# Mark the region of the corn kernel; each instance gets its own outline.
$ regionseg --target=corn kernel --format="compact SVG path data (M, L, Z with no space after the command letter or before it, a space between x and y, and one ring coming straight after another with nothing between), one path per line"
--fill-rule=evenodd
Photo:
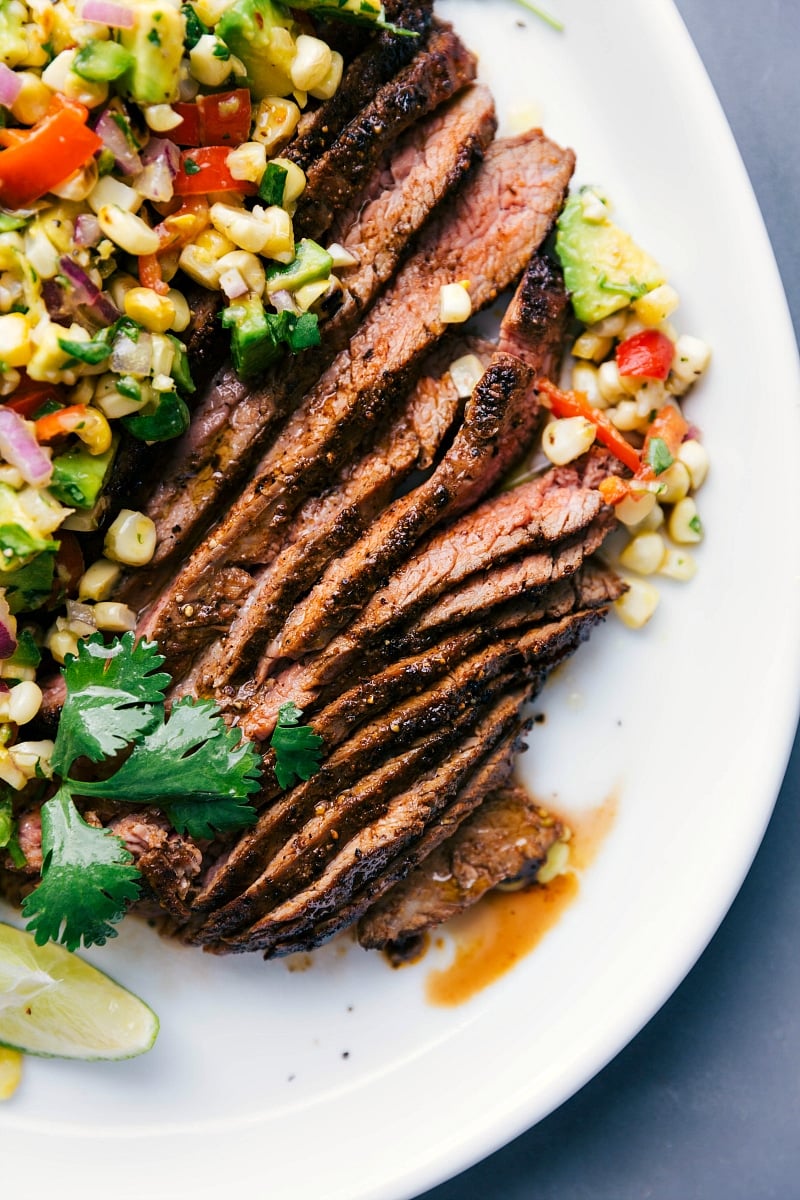
M67 655L77 655L78 649L78 639L76 635L66 630L58 630L54 628L48 634L45 639L45 646L57 662L64 665Z
M8 698L8 719L19 726L27 724L34 719L40 709L42 701L42 692L38 685L31 681L23 681L11 688Z
M104 234L117 245L129 253L137 256L153 254L159 249L159 235L134 213L112 204L101 207L97 213L98 221Z
M291 212L299 198L303 193L306 187L306 176L303 170L297 164L286 158L278 157L270 160L287 171L284 185L283 206Z
M600 396L609 404L615 404L618 400L626 398L629 394L628 390L623 386L616 361L610 360L600 365L597 372L597 383Z
M211 87L219 87L227 80L231 72L231 65L230 56L220 57L219 49L225 50L224 43L213 34L203 34L189 52L189 57L191 72L195 79L202 84Z
M4 1047L0 1047L0 1101L10 1099L19 1086L22 1076L23 1055L18 1051Z
M332 51L324 41L315 37L302 34L296 38L296 53L290 67L290 75L294 87L306 92L323 84L328 76L332 65Z
M608 409L608 417L617 429L623 432L637 431L643 429L648 423L647 418L639 415L636 402L630 398L619 401L615 406Z
M104 543L104 552L107 557L117 562L132 566L143 566L150 562L155 551L157 538L155 525L151 519L138 511L123 509L106 532Z
M293 298L297 306L304 312L308 311L313 305L317 301L328 292L331 285L331 278L326 279L313 282L296 289L293 293Z
M666 551L666 545L660 534L656 532L645 532L636 535L625 548L620 555L620 563L627 569L635 571L640 574L647 575L653 574L658 571L664 559Z
M667 382L667 388L672 394L683 395L707 369L711 358L711 350L707 343L695 337L684 335L677 340L670 375Z
M109 175L104 175L97 183L88 198L88 204L96 214L101 208L112 205L129 212L136 212L141 206L144 198L133 188Z
M663 472L658 477L658 482L660 486L659 501L663 504L676 504L687 496L691 482L688 470L680 460L676 460Z
M134 630L136 625L136 615L132 609L126 605L118 602L102 601L94 605L94 613L97 624L97 628L105 632L123 633Z
M658 571L659 575L681 582L688 582L695 576L697 569L696 561L690 552L684 549L678 549L670 547L666 552L665 557Z
M626 581L629 590L614 602L614 610L618 616L629 629L640 629L650 620L655 612L659 602L659 594L657 589L647 581L639 579L630 579Z
M28 71L16 72L17 81L21 84L19 92L11 107L11 111L16 120L25 125L33 125L45 116L53 97L53 92L34 72Z
M578 337L572 348L572 355L577 358L600 362L608 356L613 344L612 338L598 336L587 330Z
M642 490L630 494L615 506L615 514L618 520L627 526L638 526L649 517L656 506L656 496L652 491Z
M468 399L471 395L484 373L484 367L479 358L474 354L469 354L451 362L449 369L449 373L460 399Z
M187 301L183 294L175 289L169 289L168 296L174 306L175 314L171 327L171 331L176 332L182 332L187 329L191 321L191 312Z
M233 178L237 180L259 183L266 168L266 149L262 143L254 141L249 141L241 144L229 152L226 158L226 165Z
M669 284L662 284L635 301L633 307L635 314L644 325L650 328L656 328L670 316L679 307L679 295Z
M33 348L30 341L30 328L26 316L21 313L10 313L0 316L0 359L8 366L14 367L25 366L29 363L33 352Z
M183 118L168 104L159 104L146 107L143 110L145 120L149 128L155 132L168 132L182 124Z
M280 146L284 145L294 133L301 116L299 107L291 101L280 97L268 97L260 101L256 113L252 139L265 145L267 155L271 154Z
M542 437L542 451L554 465L565 465L586 453L595 440L597 428L594 424L580 416L552 420L545 428Z
M468 289L461 283L444 284L440 289L439 300L439 319L444 324L451 324L462 323L468 320L472 313L472 302Z
M695 544L702 541L703 531L696 504L693 498L687 496L676 503L668 521L668 531L671 538L679 544Z
M145 287L133 287L127 291L124 297L124 310L127 316L134 320L151 332L163 333L170 329L175 317L175 310L172 300L167 296L161 295L151 288Z
M319 100L329 100L335 95L341 82L343 72L344 62L342 55L338 51L333 51L331 57L331 65L324 79L309 90L310 95Z
M91 565L84 573L79 582L78 589L78 600L105 601L110 597L122 573L121 566L102 557Z
M677 456L678 460L684 464L689 472L692 490L700 489L706 478L709 466L709 456L704 446L697 439L686 439L679 448Z
M591 405L601 410L607 408L607 401L600 393L597 368L589 362L580 361L574 365L572 370L571 387L575 390L583 393Z
M238 273L249 292L261 295L266 285L266 274L262 261L255 254L242 250L235 250L223 256L217 264L221 274L230 271Z

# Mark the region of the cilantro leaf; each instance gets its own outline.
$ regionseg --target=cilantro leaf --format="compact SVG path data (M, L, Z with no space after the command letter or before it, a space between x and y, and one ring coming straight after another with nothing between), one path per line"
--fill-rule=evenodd
M245 800L222 798L212 800L188 798L186 800L167 803L161 806L170 822L179 833L186 833L194 839L211 839L218 833L235 832L254 824L257 819L257 813L250 803Z
M310 726L301 726L302 711L291 701L279 707L278 721L269 745L275 752L275 776L281 788L288 789L298 780L308 780L319 769L323 752L324 741Z
M153 726L159 719L170 676L157 670L165 662L154 642L135 642L133 633L127 633L110 646L104 646L100 634L80 642L77 656L69 658L63 672L67 688L67 696L61 714L52 760L54 771L66 776L77 757L84 756L97 763L105 756L112 756Z
M147 731L136 744L131 754L116 773L104 781L90 784L69 781L73 789L83 795L99 795L112 800L137 803L150 802L166 808L171 797L207 803L212 808L214 800L239 801L259 788L260 759L252 743L241 739L240 731L226 729L214 701L183 697L174 704L168 719Z
M656 476L660 475L675 462L665 440L659 437L653 437L648 440L646 459L648 463L652 468Z
M23 913L38 945L43 945L49 940L60 941L72 952L83 942L84 946L101 945L116 934L113 924L121 919L128 903L137 899L139 894L139 872L132 866L133 858L121 839L106 830L89 826L79 814L67 790L62 789L41 808L43 864L41 884L23 900Z

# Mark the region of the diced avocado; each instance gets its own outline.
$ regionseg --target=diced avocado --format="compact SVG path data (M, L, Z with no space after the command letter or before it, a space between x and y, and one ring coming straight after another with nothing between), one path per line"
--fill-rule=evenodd
M179 77L183 46L185 18L179 9L167 0L139 0L132 8L135 18L133 28L120 30L119 42L133 57L132 65L121 78L122 89L137 103L147 106L176 102L179 97Z
M33 525L29 516L19 502L16 491L5 484L0 484L0 573L13 572L27 564L39 554L45 551L57 549L57 544L39 534Z
M267 289L268 295L280 290L292 292L308 284L327 278L331 274L333 262L329 253L311 239L303 238L295 247L295 256L291 263L284 265L276 264L267 270Z
M167 335L175 351L171 372L171 376L174 380L179 391L191 395L197 390L192 378L186 348L180 340L172 335Z
M635 243L629 234L613 223L605 213L605 204L594 189L584 188L569 197L557 222L556 251L562 265L566 287L570 294L575 313L579 320L587 324L593 324L627 305L633 300L665 282L665 273L658 263Z
M120 44L112 41L90 40L79 49L73 61L72 69L79 77L92 81L110 81L118 78L133 67L133 57L130 51Z
M39 555L28 565L15 571L4 574L2 578L10 611L14 614L24 611L32 611L38 608L50 597L53 587L55 556L55 550Z
M259 100L269 96L286 96L294 90L289 72L295 49L294 35L299 30L287 9L271 0L235 0L234 4L224 12L217 25L216 32L233 54L241 60L247 71L247 83L254 97Z
M84 448L74 448L56 457L53 461L53 473L49 489L52 495L63 504L76 508L89 509L93 507L101 492L116 452L116 442L103 454L93 456Z
M152 399L137 412L122 418L122 423L128 432L133 436L145 442L156 442L168 440L182 435L189 427L190 415L186 404L176 391L154 392Z
M27 12L24 6L11 0L0 0L0 62L10 67L14 67L24 61L28 53L28 45L23 26L27 19Z
M231 330L231 350L235 368L240 378L250 378L261 373L277 357L278 345L275 339L262 302L257 296L251 295L226 308L221 315L222 325Z

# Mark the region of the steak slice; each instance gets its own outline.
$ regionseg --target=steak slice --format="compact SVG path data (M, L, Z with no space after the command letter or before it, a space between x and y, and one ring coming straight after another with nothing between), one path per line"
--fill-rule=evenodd
M408 3L404 0L395 0L386 7L387 19L421 36L416 38L385 33L378 33L346 68L335 95L315 109L309 110L303 114L291 143L281 154L295 162L305 171L328 150L340 132L379 89L407 65L419 50L420 38L426 38L432 23L431 1Z
M523 720L483 761L459 792L455 799L426 830L422 837L408 849L390 862L389 866L355 894L349 903L338 911L335 916L316 922L313 927L303 938L307 949L314 948L341 929L352 923L369 911L374 904L445 839L451 836L462 820L483 802L491 792L504 786L510 776L516 754L524 745L522 739L530 724L530 720ZM275 954L290 953L290 943L278 943L275 948ZM531 699L538 687L531 689Z
M543 375L558 369L565 335L568 304L561 271L548 256L534 254L501 326L499 348L467 405L464 424L452 446L432 477L411 493L397 500L371 527L348 553L334 560L306 600L297 607L267 653L267 659L296 658L322 647L357 614L371 592L384 582L392 570L431 527L473 505L526 453L538 422L538 406L530 384ZM507 353L502 346L512 345L515 353Z
M414 469L427 470L460 411L461 401L449 373L449 363L467 352L489 354L492 348L473 339L461 341L449 337L432 355L402 413L378 439L376 446L355 463L346 465L334 486L320 496L311 498L298 510L271 562L254 576L254 585L225 635L196 660L180 687L180 692L201 692L224 687L230 679L259 658L272 637L278 632L294 602L314 583L329 562L362 535L389 500L396 485Z
M441 33L451 50L449 83L436 76L424 98L416 93L413 119L423 123L397 145L389 136L380 143L388 158L351 211L354 226L338 230L340 239L345 231L364 262L347 273L345 302L334 317L325 324L322 345L293 359L290 371L284 359L270 369L256 387L240 382L228 362L222 367L195 408L191 429L172 449L162 480L145 510L157 526L158 546L152 568L140 577L140 588L159 577L155 570L189 542L214 518L217 499L236 485L278 423L317 380L355 328L362 313L394 271L405 247L434 207L461 178L491 140L495 127L493 100L486 89L473 90L463 104L432 120L423 121L440 103L465 87L474 75L474 63L464 57L463 47L451 32ZM411 173L407 168L409 153L416 149L419 159ZM360 232L361 209L366 209L364 234ZM441 69L441 53L436 60Z
M479 624L450 635L423 651L416 640L407 657L393 657L389 664L363 661L358 682L341 695L336 695L313 718L312 724L330 754L354 735L354 730L366 721L372 722L365 739L351 741L335 762L350 764L354 748L397 744L397 736L414 736L421 726L412 724L410 718L426 720L425 707L435 702L441 715L443 704L457 705L466 688L473 690L477 681L496 673L516 648L519 631L538 623L558 621L574 609L602 608L617 596L612 582L601 588L596 578L599 568L588 568L550 588L527 605L519 604L503 614L502 631L492 624ZM193 907L206 911L217 907L251 882L276 848L267 849L267 841L284 817L275 807L266 812L255 829L240 836L229 854L215 862ZM258 802L262 808L281 795L277 784L266 784ZM539 653L544 669L548 669L553 656L540 641ZM273 760L271 751L265 757L266 777L269 781ZM320 783L324 792L332 775L326 763L321 770L328 773ZM312 779L306 789L315 799L319 793ZM390 719L377 723L377 716L391 708ZM297 789L286 810L297 808ZM445 686L434 686L444 675L451 676ZM501 639L512 630L515 638L504 644ZM404 705L408 696L424 697ZM558 654L558 641L554 643L553 654Z
M400 73L381 87L343 130L329 150L308 165L306 190L300 200L293 220L297 237L317 238L328 229L337 210L348 204L356 191L365 185L371 172L380 161L384 152L420 117L432 111L476 76L476 59L448 25L436 24L426 44Z
M239 720L246 735L261 741L271 734L280 706L290 700L307 710L321 686L337 678L344 678L366 651L444 592L476 572L531 549L552 546L586 528L602 511L605 505L599 492L575 486L559 486L565 475L550 471L546 476L487 501L446 530L436 534L372 598L349 628L332 640L324 650L303 662L293 664L250 694L243 688L241 705L246 708Z
M384 948L391 943L403 943L438 925L474 904L499 883L523 875L533 878L554 845L563 840L566 831L564 825L543 808L520 786L508 786L487 796L474 813L461 824L455 833L391 890L360 920L358 933L360 944L366 948Z
M241 933L222 939L215 949L238 952L260 950L270 956L278 943L282 943L284 953L315 944L313 934L314 925L345 910L356 893L382 872L388 861L419 839L441 810L452 800L483 758L505 737L517 721L528 692L527 684L499 700L446 759L416 778L411 786L386 799L384 810L349 839L327 864L321 874L301 892L285 901Z
M260 565L271 558L275 529L282 527L305 496L327 481L419 371L423 356L445 331L439 315L440 286L452 279L454 265L471 278L474 308L484 307L522 270L558 211L574 160L536 132L491 145L469 188L461 190L445 213L436 215L424 232L415 254L406 262L344 351L289 421L280 438L260 462L245 491L145 617L139 633L158 639L173 674L181 678L195 653L228 624L251 583L244 568Z

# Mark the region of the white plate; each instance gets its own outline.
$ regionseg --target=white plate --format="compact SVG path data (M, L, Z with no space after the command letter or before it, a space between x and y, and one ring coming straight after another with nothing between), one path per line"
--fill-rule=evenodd
M770 248L745 174L705 74L669 0L548 0L569 22L560 37L505 0L453 0L441 6L483 55L482 66L502 109L533 107L550 134L578 149L578 180L602 182L616 202L619 218L665 265L684 299L677 324L713 343L716 358L709 376L686 407L711 447L713 473L700 498L707 536L698 577L690 586L665 588L662 607L645 633L634 636L610 621L546 693L547 724L536 728L524 766L534 791L578 812L617 794L619 816L575 903L544 942L512 972L460 1008L433 1008L424 1001L424 982L433 962L395 973L377 956L331 946L303 973L253 959L217 959L167 944L131 920L117 942L88 956L151 1001L162 1017L162 1035L152 1054L128 1064L86 1065L29 1061L22 1091L0 1111L4 1194L19 1195L57 1176L62 1194L123 1198L262 1196L287 1200L393 1200L410 1197L470 1164L548 1113L586 1081L637 1032L683 977L723 917L756 850L780 783L796 719L800 607L798 546L791 522L798 511L798 370L791 331Z

